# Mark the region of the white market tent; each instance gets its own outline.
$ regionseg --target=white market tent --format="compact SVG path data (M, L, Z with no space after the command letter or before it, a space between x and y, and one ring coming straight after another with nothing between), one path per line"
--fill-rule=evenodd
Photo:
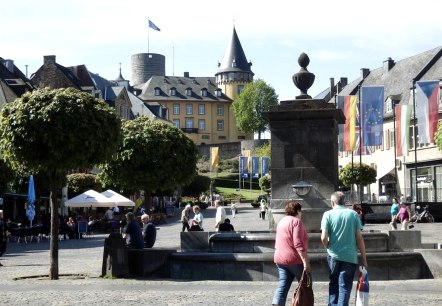
M116 206L123 206L134 207L135 205L135 203L131 200L116 192L112 190L109 189L101 193L103 195L114 201L116 204Z
M78 208L83 207L113 207L117 205L114 200L103 195L93 190L89 190L77 196L66 201L65 204L66 207Z

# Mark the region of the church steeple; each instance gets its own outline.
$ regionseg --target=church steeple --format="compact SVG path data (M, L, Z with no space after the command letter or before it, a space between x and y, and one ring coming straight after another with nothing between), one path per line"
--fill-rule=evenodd
M254 74L251 70L252 63L247 61L244 51L242 47L235 28L234 26L232 37L226 49L222 62L218 64L218 70L216 74L215 73L217 85L234 82L244 83L251 82Z

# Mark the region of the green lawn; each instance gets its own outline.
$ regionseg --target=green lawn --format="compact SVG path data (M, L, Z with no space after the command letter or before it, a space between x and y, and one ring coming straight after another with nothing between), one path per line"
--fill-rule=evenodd
M242 198L245 198L245 201L252 201L256 200L257 196L264 193L261 190L253 189L250 192L250 189L241 189L239 193L235 188L215 187L216 191L222 194L238 194L240 193Z

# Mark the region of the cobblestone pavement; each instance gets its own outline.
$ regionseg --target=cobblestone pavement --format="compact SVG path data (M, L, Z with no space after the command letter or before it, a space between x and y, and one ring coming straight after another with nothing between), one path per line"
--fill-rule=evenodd
M149 305L238 305L242 306L261 305L270 305L276 282L193 281L170 280L114 279L100 279L103 248L105 235L97 235L80 240L60 240L59 260L60 280L50 281L42 276L48 274L49 266L49 243L46 239L40 242L22 243L10 242L6 253L0 260L4 266L0 268L0 305L115 305L119 304L130 305L144 304ZM442 305L442 279L430 280L380 281L370 281L370 305L386 306L391 305L416 305L423 304L427 306ZM268 230L268 222L259 219L257 210L246 204L241 204L236 218L232 218L228 209L228 214L236 230L247 231ZM156 246L167 247L179 246L179 233L181 229L178 214L174 217L168 218L168 223L159 226ZM417 224L414 230L421 230L423 243L440 243L442 239L442 223L435 224ZM315 282L314 287L316 305L326 305L328 286L327 282ZM215 208L203 210L205 230L213 230ZM367 224L365 230L388 230L388 224Z

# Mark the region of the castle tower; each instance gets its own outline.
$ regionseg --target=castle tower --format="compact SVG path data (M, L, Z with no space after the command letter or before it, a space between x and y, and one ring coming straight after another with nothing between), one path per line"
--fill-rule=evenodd
M142 84L146 82L153 76L165 76L165 56L160 54L152 53L139 53L131 56L132 68L132 82L134 86Z
M218 72L215 74L217 86L221 89L224 94L233 100L237 97L247 83L252 82L254 74L251 70L252 63L248 62L235 29L234 27L232 37L227 47L222 62L218 64ZM229 123L230 139L245 140L253 139L253 135L246 135L246 136L237 129L232 108L229 109L229 118L232 118Z

